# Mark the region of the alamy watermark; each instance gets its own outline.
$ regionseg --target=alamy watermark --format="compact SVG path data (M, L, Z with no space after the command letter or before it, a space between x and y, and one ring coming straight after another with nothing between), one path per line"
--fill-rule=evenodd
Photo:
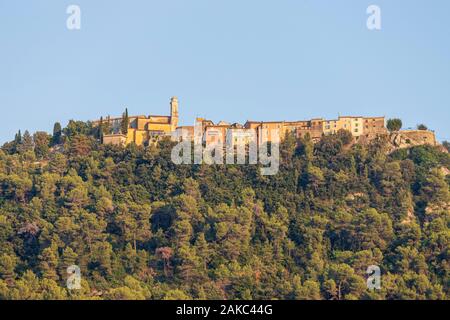
M66 21L66 25L68 30L80 30L81 28L81 8L77 5L71 5L67 7L66 12L69 16Z
M366 12L369 16L366 23L367 28L372 31L375 30L381 30L381 10L379 6L375 5L371 5L367 8Z
M274 175L278 173L279 167L279 148L280 140L279 129L228 129L225 136L221 133L217 131L211 132L207 131L203 132L202 126L197 124L194 128L193 136L190 136L189 132L183 129L174 136L180 142L172 149L171 158L173 163L178 164L206 164L210 165L217 164L234 164L243 165L247 163L252 165L261 164L261 175Z
M66 12L69 16L66 21L66 25L68 30L81 30L81 9L79 5L72 4L67 7ZM367 8L366 12L369 16L366 21L366 25L369 30L381 30L381 8L377 5L371 5Z
M67 277L66 285L69 290L80 290L81 288L81 271L78 265L72 265L67 268L68 279Z
M367 269L366 273L368 274L367 283L367 288L370 290L376 290L374 289L380 290L381 288L381 270L379 266L375 265L370 265Z

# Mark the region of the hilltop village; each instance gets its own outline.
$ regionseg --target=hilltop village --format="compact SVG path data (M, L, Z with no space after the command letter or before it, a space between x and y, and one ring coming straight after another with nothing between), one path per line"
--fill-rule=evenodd
M319 118L297 121L248 121L244 124L221 121L217 123L203 118L197 118L194 126L179 126L179 102L177 97L172 97L170 101L170 115L150 115L128 116L128 114L116 118L107 117L93 122L94 126L102 126L105 133L102 138L104 144L126 145L132 143L139 145L148 145L156 142L163 137L170 137L174 140L194 140L194 129L201 130L202 141L207 144L220 143L225 143L227 138L231 138L234 144L247 143L252 139L257 139L258 144L272 140L270 132L277 129L281 138L288 133L294 134L298 139L307 135L315 142L319 141L322 136L334 134L341 130L346 130L352 134L355 142L367 142L381 135L388 135L389 131L386 126L386 120L384 116L373 117L353 116L340 116L336 119L330 120ZM398 146L411 144L416 145L425 144L436 145L437 143L434 132L427 130L404 130L397 133L393 138ZM262 132L268 132L267 136Z
M194 127L181 127L178 122L178 99L172 97L169 116L129 116L127 109L121 118L102 118L95 122L71 120L64 128L58 121L54 126L53 135L43 132L17 132L15 139L0 147L0 301L5 299L154 300L334 300L430 299L443 300L450 298L448 251L450 204L450 143L434 146L434 133L423 124L416 127L422 130L402 131L401 119L342 117L335 120L314 119L306 121L259 122L249 121L242 125L198 119ZM266 127L291 133L280 146L250 144L222 150L220 144L198 145L197 138L210 142L226 139L236 131L259 140ZM368 266L378 266L383 272L381 290L368 287ZM176 143L176 139L191 139L194 132L194 149L189 140Z

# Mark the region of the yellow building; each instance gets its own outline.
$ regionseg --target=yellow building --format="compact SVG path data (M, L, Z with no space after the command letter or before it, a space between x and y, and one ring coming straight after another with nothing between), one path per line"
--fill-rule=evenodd
M343 116L345 117L339 117L338 122L337 120L338 126L338 130L340 129L344 129L350 131L354 137L358 138L359 137L364 134L363 133L364 128L363 125L363 117L347 116Z
M362 136L371 136L379 134L386 134L387 132L385 125L385 117L370 117L348 116L341 116L336 120L323 120L323 131L324 135L336 134L341 129L349 131L353 136L357 139Z
M104 121L109 127L112 133L104 135L103 139L103 143L108 144L127 144L134 143L137 145L148 145L156 142L163 137L170 136L175 131L178 126L179 117L178 108L178 100L176 97L172 97L170 103L170 115L168 116L153 115L145 116L130 116L127 133L121 132L122 117L118 118L107 118ZM93 125L99 125L100 121L95 121Z
M197 118L194 126L178 126L179 117L178 108L178 98L172 97L170 103L170 115L130 116L127 133L122 132L123 117L113 118L107 117L103 124L108 126L108 134L103 136L103 144L126 145L132 143L139 145L147 145L156 143L163 137L170 137L176 141L195 140L205 144L226 143L228 137L236 145L247 144L255 139L255 135L251 131L256 132L257 145L267 142L285 138L286 133L293 133L298 139L307 135L315 142L319 141L323 135L335 134L341 129L349 131L356 140L362 137L369 140L379 135L387 134L384 117L340 116L332 121L321 118L299 121L247 121L243 126L236 123L232 124L222 121L216 124L212 121L202 118ZM94 121L93 125L99 125L100 121ZM276 137L272 135L277 133Z
M248 145L252 143L257 143L257 134L256 130L250 129L246 129L241 126L241 127L236 128L232 128L232 130L228 130L227 135L227 141L229 141L230 146L244 146Z

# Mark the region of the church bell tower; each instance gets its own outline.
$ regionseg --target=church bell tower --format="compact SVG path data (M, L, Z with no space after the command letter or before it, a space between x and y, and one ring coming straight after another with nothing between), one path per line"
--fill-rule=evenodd
M179 115L178 108L178 98L176 97L172 97L171 100L170 104L171 112L171 131L174 132L178 126Z

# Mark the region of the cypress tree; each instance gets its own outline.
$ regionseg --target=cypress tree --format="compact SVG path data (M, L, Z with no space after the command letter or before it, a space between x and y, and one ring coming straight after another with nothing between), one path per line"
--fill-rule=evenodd
M123 135L128 133L129 119L128 114L128 109L126 108L124 113L122 117L121 130Z
M102 144L103 142L104 127L103 124L103 117L101 117L100 120L98 127L98 134L97 138L99 139Z
M61 143L62 129L61 124L58 122L57 121L54 125L53 131L52 144L52 145L56 145Z
M22 142L22 138L21 131L20 129L16 135L15 134L15 138L14 140L16 144L20 144Z

